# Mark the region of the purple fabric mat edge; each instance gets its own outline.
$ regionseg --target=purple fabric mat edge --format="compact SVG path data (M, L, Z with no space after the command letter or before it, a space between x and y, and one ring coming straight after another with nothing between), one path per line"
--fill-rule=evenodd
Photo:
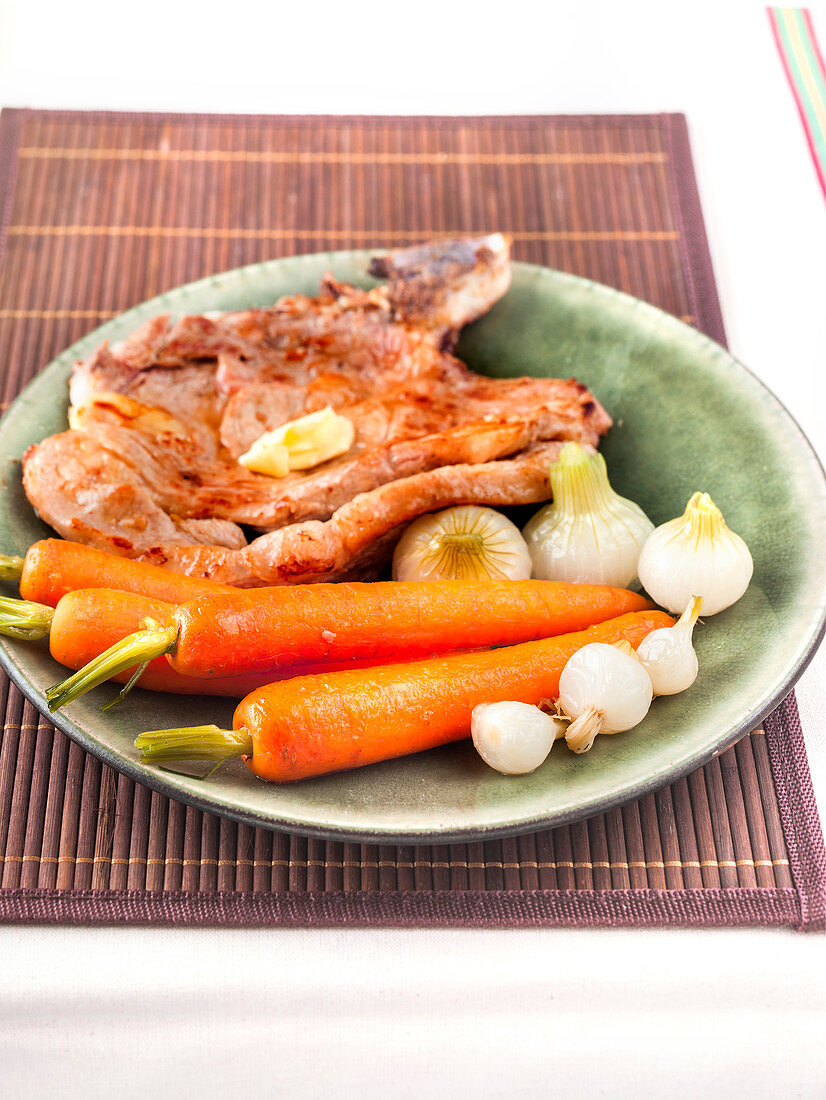
M804 931L826 931L826 847L813 788L796 700L792 692L764 723L767 744L783 831L786 840L792 877L799 895L801 908L800 929Z
M752 889L692 891L563 891L419 892L241 893L0 891L0 920L48 923L87 924L156 924L306 927L376 926L391 927L511 927L699 926L800 925L800 901L795 889Z
M156 894L137 892L50 891L0 891L0 920L72 923L146 923L324 925L359 924L413 926L438 925L502 926L561 925L697 925L788 924L805 931L826 930L826 851L793 693L765 723L772 770L796 890L678 891L578 891L339 894ZM727 344L691 154L686 116L665 113L647 116L620 115L554 116L582 123L641 121L646 117L660 124L669 153L669 184L680 235L680 247L695 324L717 342ZM20 130L30 108L4 108L0 114L0 264L15 186ZM128 117L148 119L221 119L249 122L273 121L270 116L157 114L137 112ZM56 117L115 119L125 117L121 112L44 110L38 113ZM541 124L542 116L506 116L513 124ZM448 125L461 116L431 117L435 125ZM387 116L386 121L417 122L418 118ZM803 806L802 821L794 812Z

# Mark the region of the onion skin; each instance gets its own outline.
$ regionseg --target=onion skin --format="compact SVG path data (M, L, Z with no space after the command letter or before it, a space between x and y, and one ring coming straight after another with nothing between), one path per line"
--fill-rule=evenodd
M560 677L559 688L559 709L573 720L565 735L567 746L577 753L589 752L597 735L623 732L639 724L647 714L653 698L653 687L648 673L633 653L626 653L614 644L592 643L583 647L569 659Z
M605 643L592 643L578 651L568 662L560 678L560 706L570 718L575 718L591 704L603 714L602 733L622 732L638 724L646 715L653 697L653 690L647 673L636 657L630 656Z
M533 565L528 548L518 528L502 514L493 509L475 505L457 505L435 513L420 516L406 529L396 547L393 559L393 578L397 581L438 581L465 580L475 582L530 579Z
M535 514L523 530L533 564L533 576L540 579L605 584L627 587L635 582L640 551L654 526L638 505L616 493L609 483L604 457L589 453L570 441L562 447L558 460L550 465L550 478L554 501Z
M695 651L689 644L687 653L681 653L683 647L679 640L666 637L676 627L665 630L656 632L645 641L649 643L639 657L651 679L655 694L659 696L679 693L691 686L697 678L699 665Z
M696 679L699 671L699 663L692 641L693 631L703 606L703 598L694 596L688 603L680 619L673 627L656 630L647 636L637 649L637 656L650 676L655 694L659 696L676 694L690 687Z
M744 540L727 526L720 511L707 494L697 492L690 498L683 515L656 528L645 543L640 557L638 569L641 584L655 602L672 613L680 614L693 596L703 597L703 616L713 615L731 606L746 592L753 573L753 560Z
M553 716L542 711L537 706L516 701L502 701L475 706L471 719L471 736L478 753L490 767L506 775L528 774L540 766L548 756L555 740L564 735L565 725Z

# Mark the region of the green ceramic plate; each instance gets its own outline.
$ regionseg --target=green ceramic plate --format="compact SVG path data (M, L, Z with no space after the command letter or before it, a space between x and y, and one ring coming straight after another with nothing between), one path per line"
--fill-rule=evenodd
M537 773L508 779L486 768L468 742L386 764L279 788L259 781L237 760L206 782L142 765L131 743L142 729L231 720L231 704L207 698L179 699L136 690L121 709L104 714L98 708L113 692L105 685L55 716L58 727L102 760L163 794L245 822L325 837L378 842L465 839L523 832L588 816L642 795L690 771L754 726L787 694L819 644L826 614L826 495L822 468L796 425L772 394L721 348L669 315L608 288L547 269L515 264L513 288L489 315L465 332L459 354L472 366L491 375L575 376L591 387L616 420L603 448L614 485L660 523L680 513L694 489L707 490L753 551L756 573L746 597L695 632L701 672L693 688L679 696L656 700L644 724L621 736L599 738L590 754L578 757L558 745ZM325 269L364 286L368 252L345 252L292 258L247 267L175 289L112 320L62 354L17 399L0 425L0 548L21 555L32 542L49 533L34 515L22 491L19 459L28 445L66 427L67 383L71 365L105 339L119 339L152 315L265 306L284 293L314 292ZM18 685L45 712L43 691L62 676L45 648L3 640L0 658Z

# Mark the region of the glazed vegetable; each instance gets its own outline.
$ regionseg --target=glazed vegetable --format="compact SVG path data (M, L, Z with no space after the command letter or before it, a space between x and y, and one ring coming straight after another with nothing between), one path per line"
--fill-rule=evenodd
M653 685L654 694L659 696L679 693L692 685L698 674L698 659L692 643L692 635L703 605L703 597L692 597L681 617L673 627L655 631L646 637L637 651L638 658L648 673Z
M403 665L386 665L369 670L341 672L323 676L298 677L254 691L235 710L232 732L209 726L147 731L135 740L145 762L188 759L220 760L240 755L249 757L248 765L259 778L282 783L366 765L439 746L469 736L473 709L480 704L514 699L535 704L557 695L561 671L574 652L592 641L611 643L624 639L636 646L650 630L670 624L670 618L660 611L643 611L619 617L579 632L475 654L450 655Z
M471 720L471 734L474 745L482 758L491 768L509 775L530 773L540 766L548 755L555 740L564 736L566 724L534 705L512 701L479 704L474 708Z
M0 596L0 634L27 641L49 637L51 656L70 669L80 669L122 638L123 631L145 628L147 621L156 621L169 613L171 606L136 594L115 590L89 589L67 593L55 607ZM287 668L280 673L262 672L223 677L191 677L176 672L162 655L150 661L140 677L140 686L149 690L186 694L216 695L240 699L255 687L292 675L375 666L372 660L332 662ZM113 678L127 683L138 666L118 672Z
M55 660L71 669L79 669L98 656L122 637L124 631L143 628L146 620L163 618L170 612L170 605L133 593L95 588L67 593L53 609L47 605L0 597L0 633L30 642L48 636L51 654ZM183 694L202 694L241 698L254 688L273 678L259 673L229 677L200 678L188 677L177 672L161 657L150 661L142 673L140 683L145 689ZM135 669L129 666L116 674L115 678L127 683Z
M120 557L86 545L57 539L46 539L33 544L24 558L0 555L0 580L19 579L20 594L24 599L55 607L62 596L76 589L106 588L132 592L175 605L204 595L236 591L232 587L178 573L147 563Z
M68 680L46 693L53 710L126 668L166 653L174 669L183 675L210 677L274 671L299 664L360 659L387 660L500 644L510 644L569 631L652 605L640 595L621 589L527 581L486 583L446 582L436 585L411 582L344 583L243 590L197 600L170 610L158 626L130 635Z
M603 455L588 453L575 442L563 444L558 459L549 467L553 501L540 510L526 525L523 532L533 563L534 577L556 580L629 586L637 576L637 565L642 547L654 526L637 504L618 495L610 486Z
M703 596L703 616L713 615L737 601L747 589L753 572L753 560L744 540L728 528L721 512L706 493L695 492L689 500L683 515L660 526L648 537L640 557L639 574L641 583L655 601L674 613L680 613L692 596Z
M566 743L574 752L583 753L590 750L598 733L611 734L628 730L642 721L649 709L654 693L649 675L629 646L598 642L582 648L570 658L561 675L559 687L559 709L572 720L565 734Z
M516 526L502 514L493 509L474 505L459 505L435 513L419 516L405 531L396 547L393 559L393 578L401 581L484 580L527 579L531 577L532 564L526 543Z

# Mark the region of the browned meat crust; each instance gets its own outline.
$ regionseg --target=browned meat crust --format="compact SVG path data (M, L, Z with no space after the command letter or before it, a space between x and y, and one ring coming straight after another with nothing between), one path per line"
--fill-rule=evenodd
M491 379L476 375L444 349L461 325L485 311L506 289L510 278L506 243L498 237L443 243L395 252L373 264L373 272L387 276L388 283L365 292L325 276L319 297L292 296L271 308L210 317L154 318L118 346L101 348L73 373L71 428L31 448L24 457L24 486L35 508L61 535L130 556L148 556L185 571L203 572L244 585L329 579L375 568L402 525L419 513L464 500L506 505L547 498L547 442L570 439L595 447L611 420L591 394L578 382L550 379ZM277 479L249 472L235 461L263 431L329 404L354 421L356 440L348 453L308 471ZM266 533L248 544L242 525Z
M446 466L386 484L356 498L336 511L327 522L311 521L289 525L255 539L240 551L213 546L170 546L151 550L142 556L149 560L181 572L243 587L372 577L389 556L404 526L420 514L456 504L484 504L501 507L544 501L548 496L548 464L557 457L561 442L541 444L511 459L474 465Z

